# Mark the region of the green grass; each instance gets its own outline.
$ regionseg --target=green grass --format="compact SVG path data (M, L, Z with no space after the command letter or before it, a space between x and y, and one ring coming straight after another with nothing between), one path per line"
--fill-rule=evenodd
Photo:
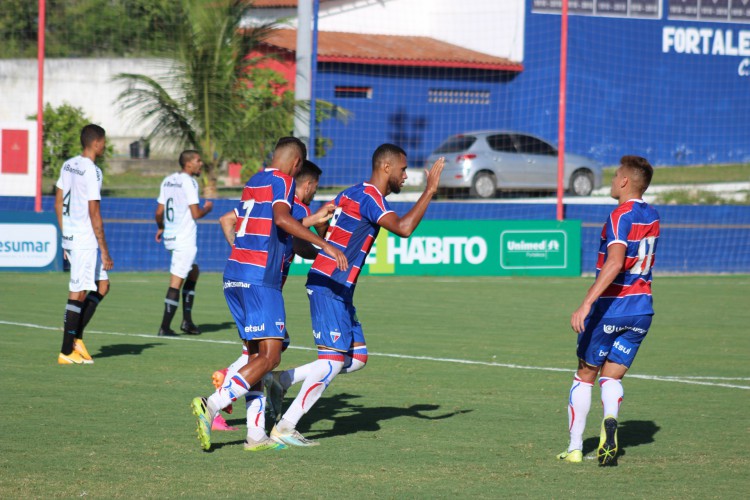
M251 454L242 450L243 431L214 433L215 451L200 452L189 407L191 397L209 394L211 373L233 361L240 352L237 336L222 296L220 275L204 273L198 285L194 315L205 334L176 340L156 337L167 283L167 273L111 273L112 289L89 326L85 340L97 363L91 366L57 366L67 282L65 274L0 273L3 294L0 319L3 359L0 369L3 407L0 464L0 498L92 497L217 498L235 497L308 498L567 498L604 495L631 498L739 498L750 489L747 437L750 338L747 334L750 276L655 277L656 318L625 386L619 441L624 452L615 468L599 468L593 459L577 465L555 461L567 442L566 402L575 363L575 338L567 322L592 279L362 277L356 299L371 355L366 370L338 377L298 427L308 437L320 440L320 447ZM293 347L282 358L282 368L312 361L309 318L302 278L290 277L285 294ZM594 400L585 437L586 454L596 446L601 407ZM227 417L231 424L244 426L243 408Z
M670 184L694 184L728 182L750 182L750 163L746 164L712 165L705 165L678 167L656 167L651 185ZM611 182L616 167L604 168L603 175L603 185L608 186Z

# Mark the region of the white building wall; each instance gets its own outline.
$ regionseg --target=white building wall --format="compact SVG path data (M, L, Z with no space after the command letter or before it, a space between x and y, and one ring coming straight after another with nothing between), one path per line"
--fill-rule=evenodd
M124 155L127 151L127 144L145 135L148 131L144 124L123 115L115 103L117 97L126 87L123 83L111 81L117 73L137 73L155 76L162 74L170 61L151 59L47 59L45 63L44 102L56 107L66 103L83 109L84 113L91 121L104 127L117 152ZM0 121L22 121L37 112L37 61L33 59L9 59L0 61Z
M515 62L524 62L524 38L525 4L523 0L338 0L320 4L318 27L320 31L330 31L398 35L425 36L494 56L507 58ZM290 15L288 11L275 10L274 15Z

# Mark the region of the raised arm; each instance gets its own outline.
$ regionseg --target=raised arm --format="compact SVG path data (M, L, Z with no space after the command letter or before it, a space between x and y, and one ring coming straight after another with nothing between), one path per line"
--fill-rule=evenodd
M380 219L379 224L390 232L401 237L407 237L411 235L421 221L432 198L437 191L439 181L444 165L444 158L441 157L435 162L430 170L426 171L426 176L427 180L425 189L413 207L402 217L394 213L387 214Z

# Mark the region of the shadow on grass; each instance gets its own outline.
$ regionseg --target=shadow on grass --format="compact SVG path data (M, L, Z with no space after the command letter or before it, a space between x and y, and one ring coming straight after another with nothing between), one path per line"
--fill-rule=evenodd
M354 394L342 393L327 397L323 396L316 404L309 414L310 418L301 420L297 427L300 432L312 439L316 439L353 434L359 432L374 432L380 430L382 421L403 417L431 420L438 420L450 418L457 415L474 411L470 410L456 411L434 415L425 414L422 412L432 412L440 409L440 405L426 404L416 404L409 407L399 407L391 406L375 407L353 404L351 400L362 397ZM333 420L333 428L329 430L315 433L308 436L304 433L310 432L313 423L320 420Z
M202 333L208 333L226 330L231 330L236 331L236 323L229 321L219 323L203 323L197 324Z
M140 355L145 350L157 346L165 345L162 343L149 343L145 344L118 344L102 346L99 352L95 357L96 359L126 355Z
M654 421L636 420L628 421L620 422L618 426L618 458L625 455L628 448L651 443L655 441L655 434L661 429ZM583 444L583 454L586 455L590 453L595 452L599 444L599 437L593 437L585 440Z

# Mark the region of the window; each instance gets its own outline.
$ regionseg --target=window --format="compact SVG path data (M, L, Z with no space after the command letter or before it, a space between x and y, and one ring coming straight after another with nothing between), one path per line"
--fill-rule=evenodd
M372 87L346 86L336 86L334 90L334 97L339 98L351 98L368 99L372 99Z
M457 135L449 138L442 144L439 147L434 153L435 154L455 153L468 150L474 143L477 137L464 135Z
M487 136L487 141L491 149L495 151L502 152L517 153L516 148L513 142L512 136L507 134L500 134L500 135Z
M428 90L428 102L432 103L451 104L490 105L490 91L464 90L434 89Z
M557 151L552 146L534 137L522 135L518 135L517 138L518 142L519 152L527 154L557 156Z

